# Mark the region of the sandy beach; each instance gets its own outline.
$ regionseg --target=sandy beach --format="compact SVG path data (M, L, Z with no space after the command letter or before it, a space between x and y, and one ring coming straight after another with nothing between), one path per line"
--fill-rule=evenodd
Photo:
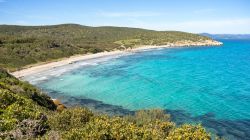
M163 45L159 46L151 45L138 46L134 48L130 49L122 50L118 50L107 52L102 52L94 54L75 55L68 58L64 58L57 61L39 64L35 64L30 66L30 67L10 73L14 76L18 78L24 77L29 75L41 72L47 70L51 69L65 65L73 63L77 61L81 61L103 57L115 55L120 55L126 53L131 53L135 52L149 49L166 48L173 48L187 46L204 46L213 45L217 46L222 44L221 43L216 41L212 42L204 42L200 43L190 42L183 42L172 44Z
M131 53L142 50L158 48L166 48L170 46L142 46L142 47L131 49L123 50L119 50L108 52L102 52L94 54L75 55L67 58L64 58L60 60L53 62L44 63L40 64L34 64L33 66L31 65L30 67L10 73L14 76L18 78L24 77L29 75L41 72L47 70L51 69L65 65L73 63L77 61L82 61L90 59L96 59L101 57L105 57L115 55L120 55L126 53Z
M77 61L81 61L89 59L94 59L96 58L108 56L121 54L125 52L123 51L112 51L110 52L104 52L93 54L79 55L75 55L68 58L64 58L64 59L53 62L50 62L45 64L30 66L32 67L27 68L17 71L16 71L12 73L11 74L16 77L19 78L32 74L38 73L47 70L52 69L56 67L58 67L69 64L73 63Z

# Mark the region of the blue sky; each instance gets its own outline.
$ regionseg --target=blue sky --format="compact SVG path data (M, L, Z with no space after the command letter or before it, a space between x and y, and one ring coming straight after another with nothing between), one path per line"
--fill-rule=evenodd
M250 0L0 0L0 24L34 25L46 25L68 23L74 23L92 26L118 26L135 27L158 30L176 30L197 33L205 32L214 33L242 33L240 34L250 33Z

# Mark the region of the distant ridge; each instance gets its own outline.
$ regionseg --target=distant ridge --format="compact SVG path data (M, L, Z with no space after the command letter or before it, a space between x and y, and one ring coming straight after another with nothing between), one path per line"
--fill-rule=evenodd
M250 39L250 34L213 34L205 33L201 33L201 35L209 37L215 39Z

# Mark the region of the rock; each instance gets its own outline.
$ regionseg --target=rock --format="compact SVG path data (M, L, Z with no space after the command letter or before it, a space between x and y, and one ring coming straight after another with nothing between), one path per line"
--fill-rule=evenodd
M62 104L60 100L56 99L52 99L54 103L57 107L56 110L61 112L62 111L67 108L66 107L66 106Z

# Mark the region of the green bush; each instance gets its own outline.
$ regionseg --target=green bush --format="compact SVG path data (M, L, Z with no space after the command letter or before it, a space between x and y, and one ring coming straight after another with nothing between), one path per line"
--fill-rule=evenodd
M137 119L130 119L134 116L129 116L129 118L125 117L110 117L101 115L99 116L92 116L90 120L84 124L80 126L76 126L73 124L68 123L68 129L66 129L61 125L56 125L57 128L63 128L59 135L64 139L72 140L77 139L90 139L88 140L95 139L121 139L125 140L136 139L147 139L158 140L167 139L171 140L173 139L184 140L188 139L201 140L210 140L211 138L210 136L201 125L189 125L187 124L180 127L175 127L175 123L169 121L165 121L169 119L169 115L165 116L161 110L143 110L136 113L135 118ZM140 119L144 113L147 121L141 121ZM72 116L69 118L74 119ZM53 121L59 121L57 119Z
M127 122L123 119L119 117L116 117L110 118L106 116L99 116L97 117L96 117L88 123L87 123L85 127L78 129L71 129L70 131L66 132L63 134L63 138L71 140L76 139L132 139L136 137L140 138L142 134L141 133L142 130L135 125L131 123Z
M17 123L15 129L9 130L11 131L6 131L2 133L0 131L0 139L27 139L36 138L41 136L45 134L49 129L49 127L47 123L47 119L45 115L41 114L40 118L38 120L28 119L23 120Z
M4 103L1 103L1 107L2 111L0 115L0 131L5 131L9 130L14 129L17 123L25 119L38 119L40 115L44 112L45 112L45 109L35 104L32 100L23 98L23 97L18 96L8 91L2 90L0 90L1 98L2 101L4 101Z
M93 117L93 119L87 123L84 127L71 129L62 134L62 138L69 139L69 140L78 139L122 139L126 140L135 139L150 139L159 140L168 138L168 136L175 127L174 123L166 121L152 120L151 119L151 123L145 123L140 125L140 126L135 123L127 121L127 119L120 117L96 116L98 117Z
M50 115L49 119L49 123L51 127L53 130L57 130L64 131L69 130L73 128L77 128L84 127L86 123L90 120L93 115L93 113L87 109L85 108L73 108L69 109L66 109L61 112L56 112L52 115Z
M56 107L50 97L45 94L41 93L38 89L26 82L24 82L20 81L11 75L9 74L4 70L0 68L0 88L3 89L7 90L13 93L13 94L17 94L25 98L31 99L37 103L38 104L51 110L55 110L56 108Z
M165 113L163 110L159 109L154 109L150 110L140 110L134 113L136 114L132 116L127 116L127 118L128 120L138 124L139 125L150 123L157 121L170 121L170 115Z
M170 132L169 136L166 138L169 140L185 140L189 139L190 140L190 139L195 140L210 140L211 138L210 136L201 125L192 125L184 124L186 125L182 125L182 126L177 128Z
M12 104L17 100L13 93L12 93L7 90L0 89L0 108L1 110L5 109L10 105Z

